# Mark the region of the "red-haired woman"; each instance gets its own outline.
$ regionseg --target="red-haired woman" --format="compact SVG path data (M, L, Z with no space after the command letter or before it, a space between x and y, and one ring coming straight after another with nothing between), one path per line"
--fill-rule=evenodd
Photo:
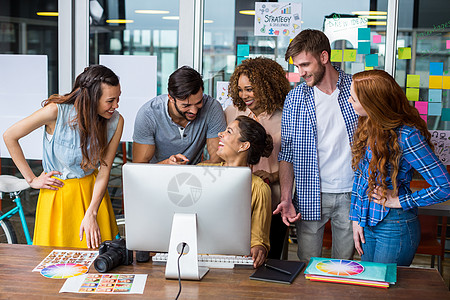
M350 218L353 222L353 233L355 246L363 261L369 261L387 263L396 263L403 266L410 266L420 241L420 225L417 216L417 207L430 205L450 199L450 177L446 169L435 155L426 124L414 107L410 105L402 89L387 72L379 70L372 70L354 74L349 101L360 116L352 147L353 160L352 165L355 172L350 214ZM414 192L410 191L413 169L415 168L432 187Z
M33 244L48 246L96 248L103 240L112 239L119 233L110 199L106 190L111 168L123 129L123 119L117 111L120 92L119 79L113 71L101 65L89 66L77 77L72 91L65 95L53 95L44 102L44 107L10 127L3 135L5 143L14 162L31 187L40 190L37 206ZM33 173L24 156L18 140L42 126L45 126L43 141L43 171L38 177Z

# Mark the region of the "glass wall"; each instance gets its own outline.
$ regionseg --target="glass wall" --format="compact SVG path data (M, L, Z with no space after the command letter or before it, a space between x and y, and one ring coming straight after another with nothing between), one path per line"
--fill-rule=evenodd
M89 42L90 64L98 63L99 55L105 54L124 55L150 55L157 56L158 67L157 72L158 77L157 94L166 93L168 76L177 68L178 42L179 0L154 1L138 0L96 0L90 2L90 38Z
M316 1L304 1L296 0L289 3L301 3L302 7L300 15L301 23L298 28L293 28L292 33L308 28L323 30L329 38L332 46L332 62L348 73L353 73L369 68L384 69L385 43L387 16L387 0L376 1L372 0L350 0L337 2L330 0L321 1L319 6ZM228 81L237 63L242 59L248 57L264 56L276 60L291 74L298 71L291 65L284 61L284 54L292 37L281 33L288 33L284 30L277 35L259 36L254 35L255 13L255 1L247 0L226 0L222 1L224 9L218 10L215 0L205 0L204 30L203 71L206 86L205 91L216 97L216 82L221 81ZM238 45L248 45L248 56L238 57ZM297 84L300 80L299 76L288 76L293 85Z

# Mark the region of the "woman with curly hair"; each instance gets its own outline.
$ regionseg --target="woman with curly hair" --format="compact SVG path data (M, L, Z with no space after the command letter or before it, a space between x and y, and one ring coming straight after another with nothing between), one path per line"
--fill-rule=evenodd
M434 153L428 130L425 122L414 107L410 105L402 89L389 74L381 70L373 70L354 74L349 101L360 116L352 147L352 166L355 172L351 203L350 218L353 222L353 234L355 246L363 261L369 261L387 263L396 263L401 266L410 266L420 241L420 225L417 216L417 207L430 205L450 199L450 175ZM416 169L432 187L414 192L410 191L413 169Z
M253 173L269 183L272 193L272 212L276 208L280 201L280 188L278 170L279 170L278 155L281 145L281 122L282 110L286 96L290 90L290 86L289 82L286 78L286 74L282 67L272 59L262 57L245 59L235 70L230 79L229 88L229 95L232 99L234 105L227 108L225 112L227 123L232 122L238 115L245 115L259 122L273 138L273 150L271 154L268 158L261 158L260 162L252 166ZM270 247L269 258L280 258L283 246L287 228L283 223L279 214L272 217L270 237Z

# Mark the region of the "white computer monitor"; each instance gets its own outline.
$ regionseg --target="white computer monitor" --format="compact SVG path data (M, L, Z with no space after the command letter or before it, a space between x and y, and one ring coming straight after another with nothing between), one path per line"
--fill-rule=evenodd
M173 258L178 256L181 242L188 242L189 251L183 260L191 262L180 266L182 278L191 279L199 279L208 271L201 268L196 270L192 264L197 264L197 253L212 254L248 255L250 251L251 223L251 170L247 167L202 166L182 165L143 164L128 163L123 166L123 187L126 243L129 250L141 250L146 251L169 252L169 256L166 268L166 278L177 278L176 263Z

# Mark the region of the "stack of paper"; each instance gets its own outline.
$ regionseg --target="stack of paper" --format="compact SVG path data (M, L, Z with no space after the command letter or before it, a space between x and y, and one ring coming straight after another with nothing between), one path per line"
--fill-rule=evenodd
M388 288L390 284L395 284L397 276L397 268L396 264L388 264L369 262L362 262L350 260L346 260L312 257L305 271L305 278L314 281L341 283L377 287Z

